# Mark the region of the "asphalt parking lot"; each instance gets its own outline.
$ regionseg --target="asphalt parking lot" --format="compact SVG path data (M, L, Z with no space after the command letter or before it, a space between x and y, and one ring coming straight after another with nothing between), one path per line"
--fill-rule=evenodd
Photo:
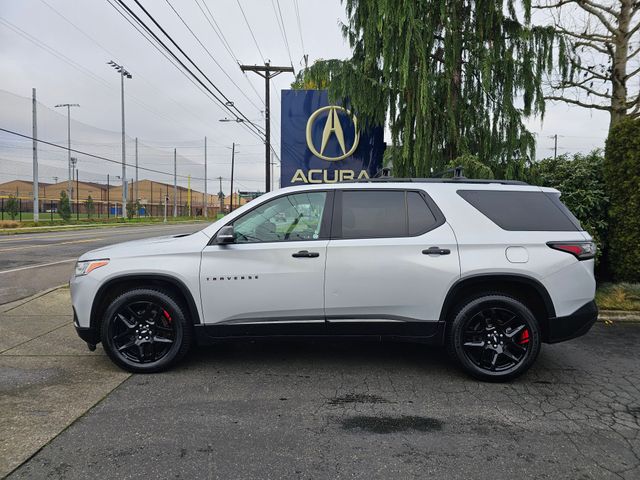
M20 334L21 321L49 322L34 339L21 338L17 345L0 344L0 380L0 457L13 458L11 478L291 478L564 478L579 479L640 478L640 323L598 323L588 335L565 344L545 345L537 363L527 375L510 384L485 384L469 379L454 366L440 349L428 349L415 344L310 341L304 342L245 342L195 350L178 368L163 374L130 376L114 368L100 349L90 354L76 337L62 310L66 293L63 289L0 315L1 339ZM44 314L51 300L61 309L57 323Z

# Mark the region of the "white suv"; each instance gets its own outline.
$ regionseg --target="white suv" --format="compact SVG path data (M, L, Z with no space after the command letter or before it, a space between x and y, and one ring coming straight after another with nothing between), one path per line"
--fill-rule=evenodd
M542 342L551 343L570 339L587 332L596 319L594 267L595 244L560 200L558 191L517 182L460 179L394 179L285 188L262 196L196 233L119 244L89 252L80 257L71 284L76 329L92 349L100 341L113 362L132 372L153 372L165 369L185 355L193 343L204 344L240 337L289 336L341 336L398 339L445 346L467 372L483 380L507 380L525 372L536 359Z

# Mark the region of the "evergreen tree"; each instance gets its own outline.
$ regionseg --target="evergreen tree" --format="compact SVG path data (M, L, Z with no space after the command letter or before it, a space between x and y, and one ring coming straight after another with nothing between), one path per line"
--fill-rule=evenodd
M5 211L8 213L12 220L15 220L19 213L19 202L17 198L13 195L9 195L9 196L5 204Z
M85 203L88 218L91 219L93 216L95 209L94 201L91 195L89 195Z
M448 163L469 152L491 168L496 177L513 177L520 168L511 165L516 159L520 165L534 159L535 139L522 122L526 116L545 113L541 77L553 67L554 28L532 26L530 22L531 0L350 0L344 0L348 20L342 31L354 50L350 61L325 61L303 73L293 86L322 86L322 74L328 80L330 100L349 104L357 113L361 125L388 123L394 145L402 147L400 155L394 155L394 175L426 176L444 169Z
M66 222L70 221L71 215L71 210L69 198L64 190L60 192L60 196L58 204L58 213L62 219Z

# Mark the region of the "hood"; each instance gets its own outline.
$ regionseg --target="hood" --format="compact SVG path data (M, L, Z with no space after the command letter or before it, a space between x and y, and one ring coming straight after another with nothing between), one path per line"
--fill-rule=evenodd
M162 236L124 242L103 247L89 251L80 256L79 261L107 258L130 257L183 252L196 250L201 251L206 245L209 239L206 235L200 232L195 232L191 234L179 234L167 236Z

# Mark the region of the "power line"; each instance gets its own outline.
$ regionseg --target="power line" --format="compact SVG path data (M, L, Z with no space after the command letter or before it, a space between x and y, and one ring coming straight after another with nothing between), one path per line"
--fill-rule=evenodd
M205 51L212 60L219 68L222 72L229 80L247 100L252 105L260 112L260 109L244 92L224 69L212 54L208 48L204 45L200 39L189 26L180 14L174 7L169 0L165 0L166 2L172 10L178 17L191 34Z
M303 35L302 30L302 26L300 12L298 0L293 0L295 12L297 20L297 24L303 53L303 56L306 60L306 48L305 50ZM306 61L305 63L305 69L306 67Z
M0 128L0 131L24 138L34 140L40 143L78 154L120 165L124 164L123 162L98 155L57 144L40 139L4 128ZM139 169L155 173L172 176L174 174L146 167L139 167ZM177 175L182 178L189 178L185 175ZM203 180L203 178L191 177L192 179Z
M286 29L283 18L280 6L279 0L276 0L277 4L277 11L276 9L276 5L273 0L271 1L279 28L282 37L285 45L290 62L291 67L293 68L293 64L289 45L288 38L286 34Z
M112 52L104 46L93 37L81 28L46 1L44 0L39 0L57 15L88 39L110 56L118 60L119 56ZM157 92L165 96L175 104L185 111L189 113L199 120L207 123L204 119L167 94L156 88L152 82L142 75L138 73L137 75ZM179 123L181 123L195 133L199 133L180 121ZM129 93L126 97L130 97L135 100L137 98ZM172 121L176 120L172 117L161 115L166 118L170 118ZM164 53L161 50L160 53L168 59Z
M223 108L227 110L236 118L242 117L244 120L243 124L247 130L259 138L262 133L258 126L254 124L234 104L215 84L185 52L148 11L141 4L138 0L134 0L137 5L163 34L195 68L207 81L222 98L218 97L202 80L201 78L194 74L192 70L179 58L135 12L129 8L123 0L116 0L120 6L124 8L130 16L152 36L188 73L210 93ZM253 128L249 127L250 124Z
M115 0L119 6L123 8L141 27L145 29L154 40L181 66L174 65L188 78L195 80L203 88L208 94L203 91L208 98L214 101L221 110L226 110L237 118L236 113L232 111L230 107L234 103L229 100L225 101L221 100L186 64L166 45L146 23L121 0ZM140 6L151 19L178 48L187 59L193 64L195 64L151 16L144 9L144 7ZM252 129L246 124L245 129L253 135L261 139L261 131ZM111 0L107 0L119 13L133 25L133 23L127 19L126 15L111 2ZM159 49L144 33L143 37L158 49ZM209 78L196 66L205 78L216 88ZM142 34L139 28L135 29ZM140 4L136 1L139 6Z
M67 64L81 73L89 77L109 90L113 90L116 88L101 77L92 72L55 49L49 46L32 35L6 20L0 17L0 23L2 23L19 35L58 59ZM130 99L153 115L159 118L168 119L175 123L175 119L159 112L144 102L133 95L127 95Z
M246 16L246 15L241 5L240 0L236 0L246 24L253 39L255 46L256 46L259 53L260 57L263 61L267 58L263 55L255 36Z
M212 29L223 45L233 60L239 65L241 63L238 57L234 52L230 44L226 38L222 29L214 17L205 0L201 0L208 14L203 10L198 0L194 0L200 10ZM243 71L243 75L250 87L256 95L260 102L264 105L264 102L248 76Z

